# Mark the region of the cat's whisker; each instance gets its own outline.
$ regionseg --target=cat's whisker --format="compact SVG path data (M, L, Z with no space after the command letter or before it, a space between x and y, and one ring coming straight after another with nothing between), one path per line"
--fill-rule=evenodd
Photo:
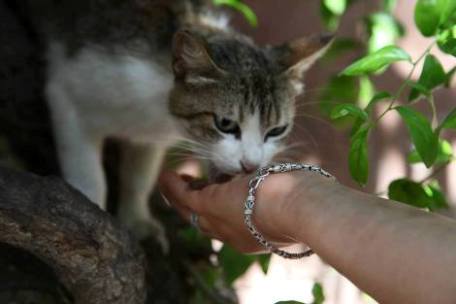
M207 160L212 162L214 159L214 154L210 152L206 151L203 151L199 152L195 152L197 153L193 154L193 158L203 160Z
M304 126L296 123L294 127L297 129L298 132L301 131L307 134L310 141L315 148L317 148L319 147L317 142L314 136L311 131L310 131L305 127ZM293 132L292 137L293 137L297 138L297 134ZM298 138L298 142L303 142L302 139L303 138Z
M307 100L301 102L296 105L296 109L300 109L306 106L320 105L321 103L321 101Z
M208 144L203 142L198 142L194 140L189 139L185 139L177 144L175 146L179 148L188 148L192 149L196 147L206 149L208 148Z
M322 92L327 90L327 87L316 87L312 88L308 89L309 88L304 89L304 94L306 94L318 92Z
M182 144L176 145L174 147L177 149L179 149L192 152L198 152L205 151L209 152L209 150L207 147L207 146L201 144L197 145L196 145L193 143L186 143Z
M298 142L294 142L291 144L284 145L283 148L284 151L294 149L305 147L307 146L305 142L299 141Z
M179 164L184 163L187 161L191 160L195 160L205 162L210 161L211 159L197 155L185 156L186 155L179 157L180 156L174 157L168 161L168 165L171 166L175 166Z
M297 118L309 118L317 121L324 124L325 125L331 127L332 130L335 127L332 124L325 119L323 118L308 114L303 114L303 113L294 117ZM300 124L296 124L294 125L298 125Z
M193 155L197 154L202 155L208 157L210 157L212 152L205 146L203 145L198 146L194 145L176 145L175 148L176 149L168 153L171 154L176 154L180 153L189 155Z
M186 154L172 154L174 155L170 155L174 158L179 158L182 160L203 160L205 161L213 159L209 156L198 154L194 154L190 155Z
M167 154L170 156L184 156L191 157L195 154L193 153L191 153L186 151L172 151Z
M300 142L302 143L295 143L288 145L281 146L277 153L278 156L281 157L287 156L291 157L292 156L297 156L293 158L300 158L298 157L302 154L303 150L304 147L308 147L304 143Z

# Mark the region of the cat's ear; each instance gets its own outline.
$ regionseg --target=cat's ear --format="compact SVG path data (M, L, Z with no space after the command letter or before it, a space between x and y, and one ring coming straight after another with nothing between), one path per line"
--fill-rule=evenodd
M210 56L207 48L207 44L204 39L194 34L187 30L181 30L174 35L173 42L173 64L173 71L176 78L182 79L187 82L196 83L203 83L214 82L224 73L214 62Z
M326 33L319 35L297 39L274 48L278 61L283 67L285 76L289 78L298 88L302 87L301 83L304 73L327 51L335 35Z

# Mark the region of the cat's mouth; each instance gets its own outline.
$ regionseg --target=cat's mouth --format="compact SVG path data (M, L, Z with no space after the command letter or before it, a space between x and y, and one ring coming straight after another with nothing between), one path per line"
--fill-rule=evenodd
M235 176L225 173L224 173L218 170L214 167L213 167L209 169L208 174L208 179L199 179L193 180L190 182L190 186L192 189L199 190L211 184L219 184L227 182L228 182Z
M235 174L232 174L224 172L218 169L218 168L211 164L209 167L208 172L208 179L209 183L224 183L229 181L233 178Z
M248 175L253 173L256 169L256 167L242 168L241 170L229 172L221 170L212 163L210 163L208 169L208 179L209 183L224 183L230 181L234 176L241 175Z

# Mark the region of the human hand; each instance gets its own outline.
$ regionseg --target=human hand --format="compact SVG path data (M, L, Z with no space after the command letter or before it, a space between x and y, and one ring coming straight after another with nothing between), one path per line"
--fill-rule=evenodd
M159 180L160 190L163 196L174 206L184 219L190 221L191 213L195 212L199 217L199 225L202 232L212 237L228 243L240 251L248 253L260 252L264 250L251 235L244 223L244 201L247 195L249 176L238 177L229 182L222 184L214 184L196 190L191 187L193 179L187 176L180 176L172 172L163 172ZM290 198L290 194L299 181L299 177L294 174L273 175L266 179L257 193L257 201L253 218L257 228L267 240L278 246L284 246L296 243L293 237L293 233L296 229L294 215L298 213L294 209L300 204L293 204Z

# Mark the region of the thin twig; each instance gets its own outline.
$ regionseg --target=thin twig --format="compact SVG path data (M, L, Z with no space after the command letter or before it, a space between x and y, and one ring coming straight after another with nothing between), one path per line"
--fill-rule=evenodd
M437 116L437 112L435 104L434 95L433 97L432 93L431 93L428 99L429 104L431 108L432 114L432 126L433 128L437 126L438 125Z
M374 123L377 124L389 111L393 109L395 102L399 101L400 98L403 92L407 86L409 81L413 75L414 72L417 66L426 55L428 55L431 50L435 44L435 41L433 41L420 56L417 60L412 63L412 67L406 78L401 85L398 90L391 99L391 101L389 105L386 110L381 113Z
M452 161L448 161L435 168L431 173L420 181L418 182L421 184L428 181L429 180L434 177L438 174L445 168L447 167L447 165Z

